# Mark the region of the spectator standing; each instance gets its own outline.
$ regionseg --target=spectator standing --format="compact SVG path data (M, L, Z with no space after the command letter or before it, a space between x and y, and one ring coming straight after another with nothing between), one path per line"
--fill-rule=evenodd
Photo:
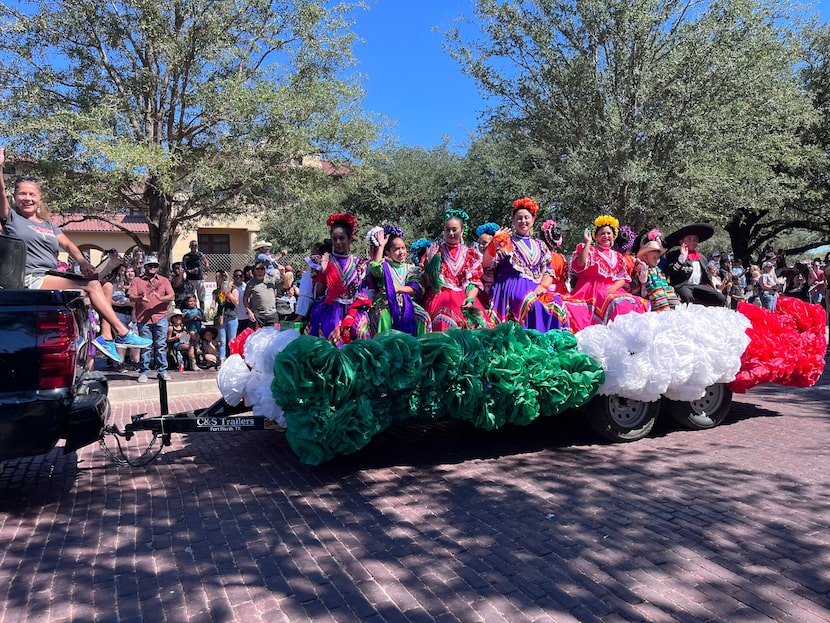
M204 310L205 300L204 273L209 267L209 262L206 256L198 250L198 245L197 241L193 240L189 243L190 252L184 255L182 260L187 280L191 282L200 308Z
M244 295L246 287L244 280L244 272L240 269L235 269L232 274L232 287L236 293L236 311L237 323L236 336L249 327L254 328L254 326L248 318L247 310L244 303Z
M137 381L141 383L147 382L150 373L151 355L157 367L158 378L168 381L167 366L168 304L175 298L169 279L158 274L159 262L155 256L147 256L144 261L145 274L132 282L129 289L129 297L134 302L135 315L141 337L152 340L152 346L142 349L141 364Z
M757 264L752 264L750 267L745 294L748 303L760 306L760 285L761 269Z
M295 319L302 322L307 320L313 303L315 302L313 280L321 270L320 262L323 254L327 252L326 245L322 242L317 242L312 244L308 255L305 259L307 269L302 273L298 289L298 298L295 310Z
M267 276L267 267L264 261L256 261L253 271L254 277L247 283L243 299L248 318L257 328L274 325L278 320L276 305L276 298L282 294L282 281L277 282Z
M168 313L169 325L167 339L168 347L171 358L170 363L175 362L178 368L181 360L180 371L193 371L195 368L195 348L190 339L190 335L183 323L183 313L177 308Z
M729 292L730 296L730 305L732 309L737 309L738 303L746 300L747 290L747 281L745 272L743 266L742 260L736 257L731 270L731 284Z
M143 265L145 257L145 254L143 250L137 247L132 253L130 262L134 270L136 276L140 276L143 275L144 271Z
M134 314L134 305L128 295L129 288L135 277L135 272L132 266L122 265L112 280L113 292L112 297L113 309L121 322L129 327L133 327L135 323ZM139 369L140 357L140 348L129 348L129 359L124 361L119 367L119 371L129 368L135 370ZM126 353L121 354L126 347L118 345L116 346L123 358Z
M826 289L826 283L825 272L822 267L820 259L816 258L809 264L808 280L810 296L810 302L814 304L821 304L824 300Z
M236 336L238 324L236 306L238 302L237 291L228 283L226 270L218 270L215 275L216 287L212 293L213 299L211 309L215 310L214 325L217 329L219 341L219 360L216 365L218 370L226 358L227 344Z
M760 298L762 307L770 311L774 311L776 300L776 296L778 289L778 284L774 269L774 264L770 261L765 261L762 265L762 271L758 282L760 293Z
M187 280L184 267L181 262L177 262L172 265L170 281L174 291L174 295L175 307L181 309L185 308L187 299L192 295L195 296L195 289L192 281Z

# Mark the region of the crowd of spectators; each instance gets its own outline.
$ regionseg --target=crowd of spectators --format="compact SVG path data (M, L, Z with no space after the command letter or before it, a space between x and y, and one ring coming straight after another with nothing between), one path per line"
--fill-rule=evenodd
M817 258L796 261L790 266L783 251L766 250L758 263L745 268L742 261L737 258L733 261L730 254L723 252L716 254L710 262L710 270L718 270L720 289L727 297L732 308L742 301L753 303L770 310L774 309L778 297L783 295L792 297L815 304L825 304L829 254L823 259Z
M247 328L257 328L297 319L296 308L299 291L299 278L295 284L293 268L280 262L287 254L270 254L270 243L259 241L254 245L251 264L234 269L230 275L223 269L214 271L215 287L207 288L205 284L210 265L207 256L200 252L196 241L191 241L189 254L171 265L169 279L160 275L158 259L137 249L130 257L118 259L117 268L103 278L112 285L113 308L125 324L135 328L138 333L153 341L152 347L142 349L132 348L122 354L124 361L119 364L108 362L109 369L138 371L138 383L147 382L152 368L161 379L170 380L168 370L191 371L221 368L229 353L229 342Z

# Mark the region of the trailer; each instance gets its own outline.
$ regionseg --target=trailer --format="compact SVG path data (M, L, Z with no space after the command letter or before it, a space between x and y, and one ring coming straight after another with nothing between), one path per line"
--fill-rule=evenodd
M165 382L160 382L161 415L136 414L122 430L109 426L105 436L129 439L141 431L150 432L163 448L175 433L228 433L277 427L285 431L288 444L303 463L316 464L361 450L374 436L398 421L454 418L468 421L478 429L495 430L507 424L522 425L578 409L598 436L610 442L632 442L649 435L661 413L688 430L716 428L728 415L734 393L765 382L807 388L821 377L827 347L823 311L816 306L785 300L776 314L752 307L742 314L728 309L693 306L662 314L627 314L606 325L591 326L574 335L564 330L540 333L506 322L492 329L458 330L419 336L390 332L337 348L321 338L300 335L295 329L264 328L245 336L221 369L217 379L223 398L206 409L168 415ZM687 339L688 327L698 323L694 340ZM153 455L148 447L140 462Z

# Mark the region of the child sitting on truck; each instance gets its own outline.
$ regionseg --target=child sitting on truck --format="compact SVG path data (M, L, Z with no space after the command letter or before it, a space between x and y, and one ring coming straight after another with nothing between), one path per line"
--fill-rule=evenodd
M648 235L648 240L640 249L637 254L637 266L634 271L636 278L632 292L650 300L651 304L651 310L657 312L670 310L680 305L680 299L673 288L668 282L666 277L658 265L661 258L666 251L662 244L662 234L657 230L652 230ZM638 281L640 290L635 290Z

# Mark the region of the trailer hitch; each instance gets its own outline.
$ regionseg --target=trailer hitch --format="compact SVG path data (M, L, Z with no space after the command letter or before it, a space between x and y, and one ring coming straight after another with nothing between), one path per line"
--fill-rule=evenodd
M172 445L172 434L195 433L226 433L266 429L266 417L252 415L249 407L242 404L233 407L222 398L206 408L148 417L146 413L131 416L131 421L121 430L116 426L107 426L99 444L106 455L120 466L144 466L156 459L164 447ZM147 447L136 460L127 456L121 443L121 437L126 441L131 440L137 431L150 431L153 436ZM108 447L105 439L107 435L116 437L117 450L113 450Z

